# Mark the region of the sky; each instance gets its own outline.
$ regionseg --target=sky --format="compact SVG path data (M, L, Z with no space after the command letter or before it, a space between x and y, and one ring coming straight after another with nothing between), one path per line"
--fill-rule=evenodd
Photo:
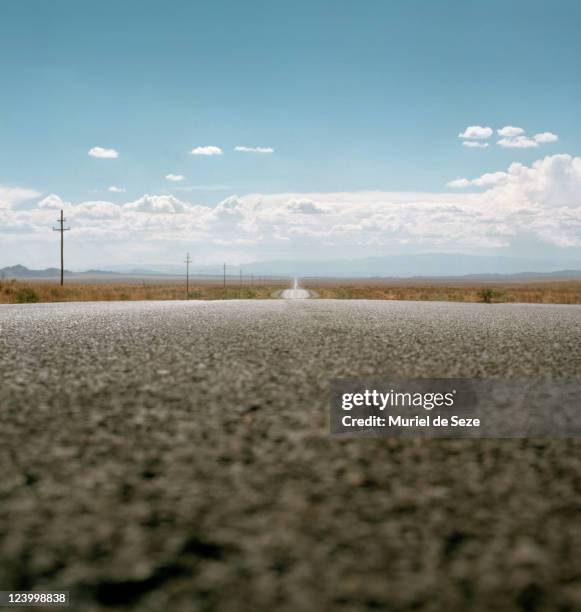
M322 259L433 251L578 259L581 267L581 123L578 119L581 4L574 0L541 1L324 0L265 1L99 0L5 0L0 23L0 263L47 267L58 263L57 237L50 228L63 207L72 229L67 235L68 268L76 269L111 265L179 262L188 250L200 264L277 259Z

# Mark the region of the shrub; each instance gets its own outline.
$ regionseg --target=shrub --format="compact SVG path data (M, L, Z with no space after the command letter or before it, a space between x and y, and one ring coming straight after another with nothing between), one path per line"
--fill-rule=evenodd
M339 299L352 299L353 295L353 293L352 288L348 287L338 287L337 289L337 293L336 297Z
M39 297L38 293L31 288L27 287L22 287L17 290L14 294L14 298L17 303L34 303L39 301Z
M491 288L483 288L478 292L478 296L481 302L487 303L491 303L495 299L502 297L502 293Z

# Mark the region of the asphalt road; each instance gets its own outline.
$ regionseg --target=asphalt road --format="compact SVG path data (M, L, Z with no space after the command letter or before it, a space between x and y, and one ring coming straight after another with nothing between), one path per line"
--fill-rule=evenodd
M577 377L581 375L581 307L312 300L18 305L0 308L0 589L69 589L74 610L190 611L325 610L581 610L581 521L581 444L575 440L436 440L338 439L328 437L328 398L330 377L388 375L404 377Z

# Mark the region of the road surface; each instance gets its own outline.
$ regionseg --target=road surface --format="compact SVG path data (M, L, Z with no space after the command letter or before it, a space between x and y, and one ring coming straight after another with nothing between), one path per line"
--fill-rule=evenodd
M293 284L293 288L282 291L281 296L282 299L309 299L310 295L309 291L304 289L300 288L298 284L298 281L295 277Z
M69 589L75 611L131 610L151 612L291 610L575 610L581 608L580 548L581 444L574 440L437 440L335 439L328 437L328 386L330 377L388 375L407 377L581 376L581 307L315 300L220 301L216 302L137 302L0 306L0 589Z

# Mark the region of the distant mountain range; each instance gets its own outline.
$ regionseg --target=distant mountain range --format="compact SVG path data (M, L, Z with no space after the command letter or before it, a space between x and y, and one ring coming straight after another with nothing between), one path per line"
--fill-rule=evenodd
M0 269L0 278L47 278L60 277L60 269L56 268L50 268L34 270L21 265L16 265L14 266L5 267ZM65 276L69 276L73 274L70 270L65 270L64 272Z
M21 265L0 268L0 278L33 278L37 279L42 278L53 278L60 277L60 268L30 269ZM93 270L93 269L81 272L75 272L65 269L64 272L65 277L107 275L116 275L117 273L111 271Z
M502 277L521 278L581 278L581 261L561 260L538 260L523 258L499 256L476 256L457 254L432 253L412 255L394 255L348 260L308 261L283 261L256 262L242 265L243 275L299 277L404 278L421 277L498 279ZM108 270L93 269L80 272L65 271L66 277L129 276L137 277L150 276L183 276L186 266L152 264L139 266L108 266ZM56 268L33 270L20 265L0 269L0 278L57 278L61 271ZM222 274L222 266L191 266L190 275L216 276ZM238 275L239 266L227 266L227 275Z
M479 256L439 253L409 255L394 255L346 260L314 261L281 261L250 264L242 267L246 272L252 274L273 274L303 277L310 276L353 277L397 277L401 278L421 276L426 277L451 277L471 275L509 275L527 273L554 273L581 274L581 261L561 260L553 261L501 256Z
M242 265L244 274L310 277L317 276L344 277L413 277L417 276L436 277L443 277L490 274L508 275L526 273L574 273L581 270L581 261L564 259L550 260L501 256L479 256L439 253L409 255L395 255L345 260L334 260L290 261L286 260L257 262ZM121 273L144 274L183 274L183 266L147 264L139 267L125 266L112 266L108 268ZM221 274L221 265L209 266L194 266L189 269L195 274ZM238 274L238 266L227 266L231 274Z

